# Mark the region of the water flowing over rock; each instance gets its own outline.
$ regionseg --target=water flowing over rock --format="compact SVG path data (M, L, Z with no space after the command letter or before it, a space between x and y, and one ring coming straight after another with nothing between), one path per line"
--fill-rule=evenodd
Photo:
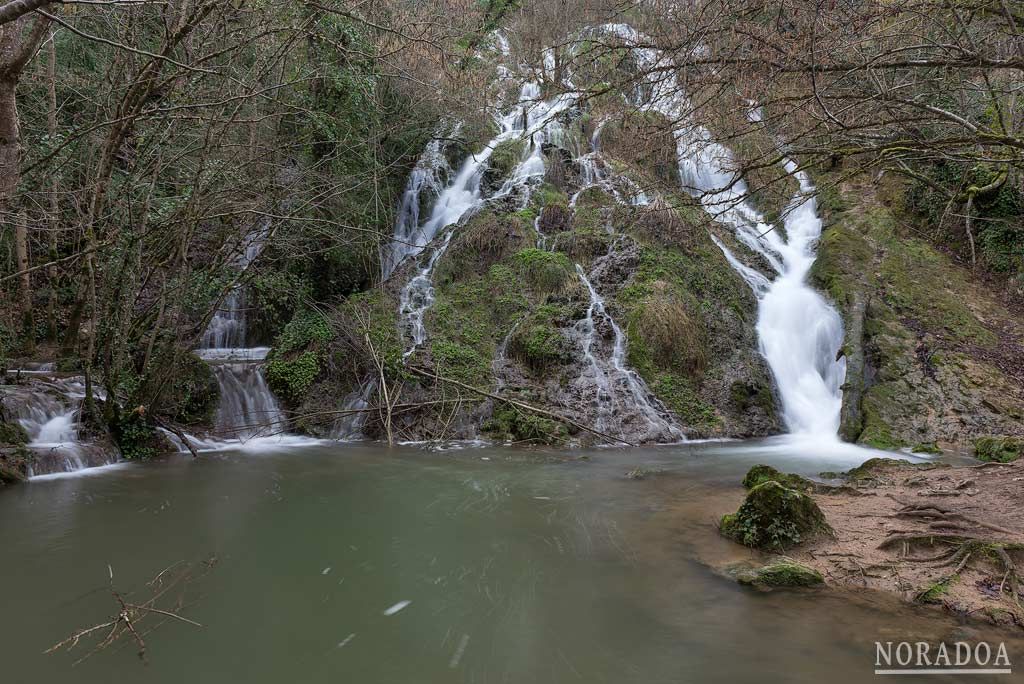
M632 95L637 106L654 111L684 124L675 131L680 173L685 189L699 198L705 210L717 222L732 229L740 243L765 260L774 273L772 277L745 263L716 238L716 243L759 298L758 332L761 350L773 372L783 406L784 419L791 433L835 440L839 429L845 362L840 353L843 337L842 321L835 309L807 284L807 277L815 258L815 246L823 226L816 210L815 190L806 173L791 160L785 160L786 171L797 179L800 189L787 208L783 236L749 203L747 186L734 172L730 150L715 142L707 129L690 120L689 105L676 81L670 58L650 48L633 48L634 59L644 68L663 67ZM607 25L602 29L633 45L642 42L642 35L627 25Z
M278 402L269 388L263 374L263 364L269 351L268 347L248 347L246 293L244 284L236 284L229 291L208 325L196 354L209 364L218 384L220 396L215 422L216 438L206 439L185 435L193 447L199 450L241 449L256 450L285 444L302 443L309 440L285 434L287 419ZM235 262L236 268L242 275L258 257L269 234L270 219L260 223L243 238L241 251ZM165 431L165 436L183 452L188 450L179 437Z
M33 454L27 473L28 477L71 472L93 467L112 464L117 461L117 453L107 445L96 444L82 438L79 420L81 404L85 396L85 384L80 377L66 378L38 378L23 386L13 386L3 397L4 416L18 423L24 430L29 440L25 446Z

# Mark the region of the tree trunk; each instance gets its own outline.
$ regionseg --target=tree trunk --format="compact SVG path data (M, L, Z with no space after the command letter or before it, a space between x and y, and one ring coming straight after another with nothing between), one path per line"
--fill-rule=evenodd
M47 57L48 103L48 132L51 142L56 138L57 130L56 65L56 56L55 33L50 29ZM57 234L59 227L59 207L57 194L59 190L59 176L55 173L50 173L50 190L48 220L48 229L49 261L54 262L58 259ZM47 269L48 292L47 311L47 338L52 342L58 342L58 327L56 318L58 279L58 271L55 263Z
M34 351L34 336L31 305L31 278L27 270L30 266L27 222L23 213L16 211L12 201L20 180L20 158L21 152L20 131L16 99L16 81L6 78L0 80L0 211L5 221L14 223L14 247L17 271L21 272L18 281L18 308L26 353Z
M33 354L35 350L35 339L34 320L32 307L31 280L29 270L29 259L28 226L27 219L23 211L19 211L15 216L15 251L18 271L20 272L18 298L23 341L22 347L25 354Z

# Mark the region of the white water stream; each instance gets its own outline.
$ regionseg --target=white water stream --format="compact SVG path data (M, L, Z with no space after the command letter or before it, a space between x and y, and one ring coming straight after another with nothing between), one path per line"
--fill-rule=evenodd
M792 434L835 441L839 427L846 360L839 353L843 339L842 321L837 311L806 282L823 224L817 214L814 185L792 159L785 162L785 169L799 182L799 190L786 211L783 236L749 203L747 186L732 169L736 168L728 149L714 141L709 131L690 119L687 99L676 79L672 60L652 48L632 48L639 67L650 72L647 82L632 97L639 108L659 112L672 121L684 123L675 132L680 172L684 188L699 198L705 210L718 222L731 228L740 243L766 260L773 272L765 274L740 259L719 240L715 239L728 261L754 290L759 302L757 330L762 353L771 368L779 390L785 423ZM600 28L634 46L646 42L636 30L624 24L611 24Z
M81 404L85 396L85 386L81 377L41 379L28 387L14 389L3 397L4 412L24 429L29 439L27 446L33 453L34 459L28 469L29 477L74 472L88 468L113 463L118 459L116 453L84 441L79 434L79 417Z

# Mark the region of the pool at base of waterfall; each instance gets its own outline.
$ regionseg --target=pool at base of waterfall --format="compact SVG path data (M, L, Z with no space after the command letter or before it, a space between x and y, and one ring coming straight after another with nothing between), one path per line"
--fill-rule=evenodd
M946 640L958 627L950 617L900 605L894 597L866 594L852 597L832 590L758 592L737 585L698 560L710 556L746 560L752 553L718 536L716 517L737 507L740 479L751 465L763 462L804 474L849 468L874 454L827 441L799 447L786 438L757 442L719 442L633 449L529 450L466 443L434 448L358 443L285 448L258 455L227 452L130 464L94 477L36 482L0 492L1 586L6 586L1 636L4 682L343 682L730 682L871 682L877 640ZM112 570L116 588L144 597L146 581L178 561L198 562L216 555L213 569L189 586L181 614L203 627L169 619L145 636L148 665L140 663L133 642L101 651L72 669L72 663L91 649L85 641L73 652L43 655L44 650L75 631L104 621L116 611L107 583ZM1006 640L1011 653L1021 653L1022 644ZM647 473L642 479L625 477L630 471Z

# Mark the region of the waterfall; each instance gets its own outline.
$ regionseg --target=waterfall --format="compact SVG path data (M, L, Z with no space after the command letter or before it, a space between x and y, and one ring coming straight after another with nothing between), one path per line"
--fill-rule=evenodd
M437 264L449 247L457 226L486 204L522 193L518 200L522 207L528 203L533 185L546 173L543 151L544 144L564 144L567 135L556 118L576 104L579 94L566 92L544 101L539 83L528 81L522 84L517 101L505 114L495 117L499 132L479 152L468 155L456 173L449 167L437 139L429 143L407 183L399 209L391 242L383 257L382 274L385 280L407 261L419 258L443 231L445 235L431 250L424 262L418 265L400 293L399 317L401 327L409 342L402 356L408 360L426 340L424 317L434 302L433 274ZM520 139L525 143L522 155L504 183L489 195L484 193L483 180L491 155L500 144ZM336 439L355 439L362 434L366 414L353 413L340 419L332 432ZM344 399L342 411L362 412L366 409L377 384L368 380ZM495 34L498 50L502 58L509 58L510 48L507 40L500 32ZM500 63L497 71L501 80L512 79L512 70ZM428 216L423 220L422 211L425 197L434 201Z
M449 247L456 226L486 203L509 197L521 190L520 205L526 205L533 182L541 179L546 171L543 153L543 144L564 142L566 132L556 118L577 102L576 93L563 93L549 100L542 100L539 83L527 81L521 87L518 100L508 112L495 119L500 132L478 152L469 156L448 184L439 191L431 213L424 222L420 223L419 198L425 188L437 190L437 164L414 172L407 186L384 268L385 278L408 259L418 257L443 230L444 236L402 289L400 299L400 314L403 328L410 341L403 355L408 359L427 339L422 319L434 302L433 273L437 263ZM500 144L521 139L525 144L521 157L501 186L491 194L484 195L482 182L490 157ZM434 148L428 148L427 159L442 157Z
M641 441L682 441L685 435L665 417L667 411L656 408L651 393L636 373L626 365L626 335L607 310L604 301L580 265L576 264L577 274L589 293L590 303L585 318L577 324L577 331L581 334L584 358L589 369L589 378L597 391L596 404L598 412L597 429L602 432L608 432L618 428L638 411L647 423L646 437ZM598 329L598 321L603 321L610 327L613 334L613 345L606 359L600 359L594 352L600 336Z
M214 426L219 439L202 439L186 435L192 446L199 450L243 449L256 450L281 445L310 443L315 441L283 433L287 420L263 376L263 365L270 348L248 346L248 310L244 285L236 284L229 291L205 330L196 354L208 363L218 383L220 398ZM241 251L233 264L239 273L244 273L260 254L270 231L270 219L265 219L243 238ZM180 451L188 451L178 438L164 432Z
M81 377L41 380L24 388L16 387L4 397L5 414L17 421L29 437L28 446L34 457L29 469L29 477L75 471L116 462L116 452L83 441L79 434L79 413L85 394L85 385Z
M783 417L791 433L835 440L839 428L845 361L839 353L843 339L842 321L834 308L807 284L807 275L815 259L815 247L823 225L817 213L814 185L793 160L785 160L786 171L798 181L800 189L787 208L783 236L748 202L748 187L734 172L730 150L714 141L709 131L689 119L688 104L675 77L673 61L653 48L633 48L632 52L639 66L651 74L632 96L638 108L659 112L670 120L685 123L675 131L680 172L684 188L700 198L705 211L716 221L732 229L740 243L765 259L774 274L766 274L744 263L716 237L715 241L731 265L750 286L759 300L757 330L761 351L774 375L783 407ZM610 24L599 29L634 45L645 42L636 30L624 24Z

